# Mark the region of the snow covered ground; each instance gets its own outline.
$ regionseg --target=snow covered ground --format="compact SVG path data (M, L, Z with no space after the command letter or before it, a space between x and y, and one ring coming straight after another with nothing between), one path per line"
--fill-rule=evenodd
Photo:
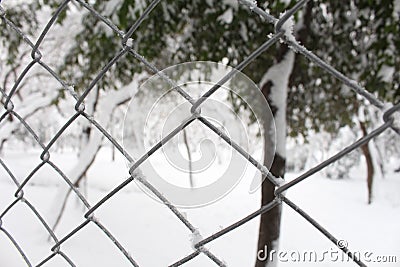
M398 173L390 172L382 179L376 180L375 197L372 205L366 205L367 194L363 164L360 168L353 168L350 179L331 180L317 174L288 191L287 196L338 238L346 240L351 251L370 252L371 261L380 255L392 255L397 257L397 263L367 263L368 266L400 266L400 178ZM96 216L121 243L141 266L166 266L191 253L190 232L166 207L142 192L137 185L133 182L96 211ZM248 193L252 175L247 175L232 192L224 198L210 205L200 208L183 210L188 218L200 231L203 238L225 227L258 209L260 200L259 192L252 194ZM61 246L62 251L68 255L77 266L130 266L129 262L100 229L93 224L89 224ZM50 248L55 244L49 240L44 228L24 203L19 203L3 217L3 227L8 230L25 252L29 260L35 265L50 254ZM281 232L280 251L288 253L314 251L321 257L325 251L329 253L337 250L332 243L301 217L288 207L284 206ZM207 247L230 266L253 266L256 254L256 246L258 227L258 217L250 222L210 243ZM102 149L88 175L89 179L88 201L93 205L128 176L123 158L117 155L116 160L112 163L110 149ZM51 204L57 197L58 187L65 186L58 174L47 165L32 178L24 190L25 196L47 220L51 218ZM35 150L21 151L7 150L0 156L20 182L39 162L40 152ZM83 221L84 207L79 202L74 195L69 201L62 221L55 234L60 238L67 234ZM0 233L0 266L25 266L21 257L5 234ZM0 213L15 199L13 196L16 188L3 168L0 168ZM319 263L301 262L293 262L288 256L281 259L278 266L356 266L351 262L332 262L326 254L325 260ZM75 159L69 151L51 153L51 159L66 172L73 166ZM215 266L206 256L201 255L183 266ZM68 264L58 255L44 266L68 266ZM287 180L295 178L298 174L288 173ZM393 168L397 167L398 162L393 162ZM342 258L340 251L337 257Z

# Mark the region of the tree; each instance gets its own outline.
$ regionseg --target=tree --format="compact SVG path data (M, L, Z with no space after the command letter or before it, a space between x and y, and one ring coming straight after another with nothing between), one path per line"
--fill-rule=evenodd
M155 63L159 68L184 61L199 60L221 61L225 57L233 67L240 62L253 51L266 41L266 36L273 31L273 25L265 24L260 18L251 15L248 9L233 2L216 1L216 2L195 0L197 1L163 1L149 16L133 36L135 49L148 60ZM283 177L285 164L284 145L286 133L285 107L283 103L273 101L286 98L286 89L294 60L294 53L277 43L268 53L263 54L243 72L257 82L263 81L260 86L264 95L268 99L280 130L277 141L279 150L272 164L271 173L277 177ZM120 46L118 38L112 38L107 28L99 27L103 24L90 14L84 17L84 28L77 36L76 46L67 57L66 79L75 80L75 84L88 84L90 80L117 52ZM112 6L101 1L96 1L93 6L100 13L110 18L121 29L127 29L143 11L140 5L136 6L134 1L124 1ZM261 216L259 248L277 249L277 240L279 236L280 214L280 206ZM133 57L124 57L115 65L115 71L106 74L105 80L126 83L129 79L131 73L143 71ZM267 181L262 187L262 205L269 203L275 197L274 193L275 187ZM282 69L286 70L285 77L279 85L274 84L276 79L280 77L280 73L272 69L281 62ZM274 1L269 8L280 12L285 9L286 3L279 1ZM275 144L269 135L265 135L266 149ZM81 72L77 78L74 70L70 71L77 63ZM77 58L90 58L88 62L78 63ZM111 85L104 82L104 88L115 86L115 82ZM269 125L263 127L268 130ZM287 62L282 61L287 58Z
M357 81L369 91L385 101L396 102L399 98L399 77L396 73L398 68L398 52L395 48L399 43L399 18L396 10L395 1L351 1L344 4L329 2L318 5L326 10L324 18L316 27L318 36L326 41L318 42L322 57L343 73ZM344 122L353 127L359 127L364 136L368 133L368 128L373 126L373 117L370 112L362 114L364 109L360 110L366 102L361 103L361 99L346 93L344 103L349 109L348 116ZM372 202L372 184L376 165L370 149L371 145L367 144L361 148L366 159L368 192L368 203ZM336 128L328 127L328 132ZM321 79L321 83L328 82ZM343 94L343 89L339 92Z
M60 84L48 71L41 67L37 67L38 63L29 70L20 83L17 83L18 79L26 66L33 62L30 53L32 48L15 29L4 22L5 27L0 27L0 44L6 53L0 53L2 57L0 79L2 83L2 104L5 104L6 97L16 88L12 101L16 111L22 120L26 121L38 136L40 142L46 145L55 134L70 117L70 112L74 110L74 102L70 94L75 94L75 85L71 83ZM84 119L69 127L70 135L75 137L74 142L65 139L65 134L57 140L56 145L67 142L70 148L75 148L78 158L77 163L67 175L75 187L82 186L87 173L103 143L104 136L98 131L92 131L93 125ZM82 18L82 12L73 6L67 9L69 16L61 15L58 21L46 35L45 40L47 45L39 47L46 65L56 73L60 73L64 66L65 51L70 51L72 42L65 42L65 40L75 40L73 29L81 24L78 18ZM137 74L128 83L117 91L94 88L94 93L89 95L86 99L86 113L95 117L102 127L109 128L114 118L116 109L131 99L132 88L137 88L139 82L143 75ZM51 14L58 4L49 4L36 1L32 3L22 2L5 6L5 17L33 42L32 36L38 36L46 21L41 18L51 16ZM20 119L13 114L7 114L8 121L1 124L1 149L8 141L19 137L20 141L25 142L37 147L38 143L34 141L32 136L21 123ZM58 200L53 201L52 214L59 215L48 219L55 229L61 217L72 188L66 185L59 187ZM77 74L79 70L74 66L74 70ZM42 120L45 115L47 120Z
M383 4L377 1L349 1L345 3L334 1L310 1L304 8L296 14L296 37L305 46L343 73L358 80L372 92L392 102L399 94L398 57L396 57L399 38L398 18L394 12L393 1L387 1ZM188 2L181 1L167 2L161 2L161 7L154 10L134 39L138 40L136 49L147 58L161 64L179 62L183 60L212 60L219 61L226 57L233 66L265 42L267 35L273 31L273 26L266 24L256 16L251 16L246 8L231 2L192 1ZM285 64L283 77L288 77L288 99L287 113L290 136L307 135L308 130L335 132L345 125L354 126L352 120L357 111L356 96L338 81L299 54L293 55L285 45L276 44L243 71L255 81L260 82L260 87L270 104L275 115L285 109L285 100L277 106L272 97L276 92L284 94L286 82L278 82L272 73L277 66ZM261 216L259 246L262 250L266 244L270 249L276 249L276 241L279 236L280 208L276 208ZM269 1L258 5L268 9L277 16L296 1ZM284 176L284 151L279 151L270 170L276 176ZM263 205L274 199L274 187L266 181L262 187ZM146 40L156 40L156 51L165 51L172 56L159 60L151 48L148 54ZM125 1L115 13L120 20L126 21L128 6L134 3ZM383 79L382 72L387 67L396 69L388 79ZM281 114L278 124L285 129ZM285 130L278 138L284 142ZM307 115L310 110L314 111L313 116ZM256 266L261 266L265 263L257 262ZM122 29L127 25L121 24ZM176 41L168 42L171 38Z

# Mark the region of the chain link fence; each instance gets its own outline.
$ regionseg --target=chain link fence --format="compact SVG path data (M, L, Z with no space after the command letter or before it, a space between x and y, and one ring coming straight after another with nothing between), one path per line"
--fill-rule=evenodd
M386 131L392 129L400 134L398 112L400 104L394 105L382 102L363 88L355 81L345 76L285 33L284 24L300 9L306 4L306 0L299 1L279 19L256 6L254 2L243 0L239 0L240 4L246 6L253 14L264 18L266 23L272 23L275 27L275 31L262 45L234 68L241 71L257 57L278 41L282 41L294 51L303 55L315 64L329 73L379 109L383 111L383 122L381 126L325 161L289 182L284 182L281 178L273 176L264 165L255 159L223 132L216 127L199 112L202 103L231 78L232 72L227 75L200 98L195 100L181 88L175 85L173 81L160 72L159 69L133 49L131 36L154 8L162 1L155 0L148 6L140 17L129 29L126 33L119 29L106 18L100 14L87 2L80 0L66 0L61 3L40 35L36 42L32 42L16 24L7 18L7 12L0 5L0 17L3 23L1 27L6 27L11 31L15 31L31 48L31 54L32 60L24 69L9 93L1 89L4 101L3 110L0 119L0 124L8 124L6 117L13 116L24 127L42 149L40 157L41 163L20 183L14 174L0 157L0 163L16 186L15 199L0 215L0 230L12 243L28 266L42 266L56 256L61 256L69 266L75 266L73 260L61 249L61 245L90 224L97 226L113 243L132 266L140 266L128 251L94 215L95 211L123 188L135 180L139 182L148 189L171 210L171 211L193 235L195 244L192 253L169 266L180 266L203 254L218 266L227 266L223 261L204 246L209 243L240 227L256 217L283 203L294 210L354 260L358 266L367 266L349 251L346 246L339 246L337 238L287 197L285 192L332 163ZM135 171L145 160L196 119L221 137L224 141L250 161L268 180L276 186L275 197L273 201L238 221L203 239L195 226L190 222L183 213L166 198L163 194L143 177L138 175ZM142 157L135 161L102 125L85 112L84 100L102 77L124 54L131 54L150 69L155 74L160 75L178 91L192 106L191 111L192 115L174 129L170 134L160 141ZM40 47L44 39L61 13L72 1L82 6L98 19L102 21L115 33L121 38L123 48L102 70L81 95L77 94L52 68L43 61ZM50 149L78 117L84 118L106 137L110 143L124 155L131 164L128 178L95 204L91 205L85 197L74 184L51 159ZM13 102L18 86L32 67L37 65L41 67L57 80L76 102L74 114L52 138L48 144L43 143L27 121L15 111ZM54 169L81 201L87 210L84 216L85 220L68 234L59 238L32 203L24 195L24 188L39 169L46 165ZM30 209L46 230L55 244L51 249L48 256L38 263L32 263L18 242L2 223L4 217L18 204L22 203Z

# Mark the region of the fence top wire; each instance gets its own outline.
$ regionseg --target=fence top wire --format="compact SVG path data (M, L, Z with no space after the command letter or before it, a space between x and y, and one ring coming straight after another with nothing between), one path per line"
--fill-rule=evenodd
M135 21L126 33L121 30L108 19L97 11L87 2L80 0L65 0L58 7L34 44L23 31L7 18L7 13L0 4L0 18L9 29L17 34L31 49L32 60L21 72L9 93L0 87L4 100L4 111L0 118L0 124L8 123L6 119L9 115L14 116L28 132L43 150L40 156L42 162L36 166L24 180L20 183L2 159L0 157L0 164L7 173L17 188L14 201L0 214L0 229L10 241L22 257L28 266L34 266L23 248L2 224L3 219L12 208L18 203L24 203L32 212L50 236L54 243L49 255L35 266L42 266L57 255L61 257L71 266L75 266L72 260L61 250L61 245L90 223L94 224L106 235L133 266L141 266L134 259L127 250L95 216L93 212L135 179L152 192L182 223L192 234L198 237L193 246L194 252L178 260L169 266L180 266L203 254L218 266L226 266L225 262L208 250L205 245L221 237L253 219L284 203L295 211L336 245L338 241L331 233L293 202L284 194L287 190L326 167L390 128L400 134L399 125L399 116L400 104L394 105L384 103L356 82L337 70L300 44L285 31L285 23L309 1L299 0L295 5L279 18L275 17L257 6L253 1L239 0L239 3L275 26L275 33L235 67L235 71L241 71L269 48L277 42L282 41L295 52L301 54L339 80L376 107L384 112L382 125L370 133L323 162L286 184L281 177L274 177L264 165L256 160L238 144L204 117L201 113L201 105L234 75L233 71L229 72L217 83L197 100L193 99L189 94L155 66L132 48L133 41L131 37L150 13L162 0L155 0L150 3L139 18ZM276 186L275 199L236 222L203 239L196 227L155 187L138 171L138 167L149 157L196 119L221 137L228 144L243 156ZM115 63L128 54L132 55L153 73L159 76L175 89L179 94L191 104L191 115L136 161L123 148L103 126L86 112L84 102L90 92ZM40 47L44 39L61 13L73 1L89 11L94 17L103 22L115 33L119 36L123 47L98 74L80 95L49 66L43 61ZM96 203L92 206L70 179L57 165L50 160L50 149L78 117L83 117L92 125L130 162L129 177ZM47 145L43 143L28 122L15 111L12 99L22 81L34 65L39 65L50 74L76 100L75 113L52 138ZM87 211L84 215L84 221L65 236L58 238L54 232L39 212L24 195L23 189L37 171L47 164L53 168L85 206ZM352 258L358 266L367 266L344 247L337 247Z

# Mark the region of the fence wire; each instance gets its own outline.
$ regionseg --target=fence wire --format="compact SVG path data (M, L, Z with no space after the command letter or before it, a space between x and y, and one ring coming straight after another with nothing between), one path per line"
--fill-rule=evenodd
M147 7L139 18L129 29L126 33L121 30L108 19L95 10L90 4L81 0L65 0L60 4L35 43L14 23L7 18L6 10L0 5L0 17L3 23L9 30L13 31L31 47L31 53L32 61L24 68L9 93L0 88L4 100L4 111L0 118L0 124L6 124L8 115L14 116L43 150L40 156L41 161L20 184L17 179L5 162L0 157L0 163L15 185L17 189L14 195L15 199L0 215L0 230L10 241L22 257L27 266L42 266L58 254L71 266L76 266L71 258L61 249L61 245L89 224L95 225L106 235L133 266L140 266L126 249L113 235L94 215L95 211L123 188L136 179L159 198L194 236L200 237L195 245L192 253L169 266L180 266L202 254L218 266L226 266L225 262L207 249L205 245L223 236L273 208L284 203L295 211L323 234L360 266L367 266L357 256L352 254L346 247L338 246L338 239L286 196L285 192L292 187L313 175L332 163L391 128L400 134L398 115L400 104L394 105L384 103L363 88L356 82L334 68L291 38L286 35L283 25L300 9L306 4L307 0L299 1L279 19L260 8L253 1L239 0L240 4L246 7L256 15L261 16L266 22L275 25L275 32L257 49L235 67L239 71L243 69L261 54L278 41L282 41L291 49L303 55L312 62L338 79L356 93L384 112L382 125L335 155L319 164L286 184L282 178L274 177L263 164L255 159L229 137L199 113L200 105L232 77L233 73L229 73L199 99L194 99L155 66L132 48L133 41L131 37L150 13L163 0L155 0ZM227 143L247 159L272 183L276 186L274 200L227 227L203 239L196 227L159 191L143 177L136 174L135 170L149 157L196 119L217 134ZM139 159L135 161L100 123L85 112L84 100L102 77L122 56L128 53L132 55L152 72L164 79L171 85L192 105L190 118L189 117ZM48 65L43 61L40 49L42 42L63 10L72 2L82 6L98 19L102 21L115 33L120 37L123 48L97 75L80 96ZM128 178L95 204L91 205L74 184L51 159L50 149L78 117L84 118L107 138L110 143L131 163ZM76 100L75 113L62 127L47 144L43 143L28 122L14 110L13 98L17 89L26 75L35 65L39 65L60 83L63 88ZM88 210L84 215L85 220L68 234L59 238L36 208L24 195L24 188L33 176L46 164L59 174ZM30 261L23 248L2 223L3 219L18 203L22 203L30 209L55 243L48 256L35 265Z

